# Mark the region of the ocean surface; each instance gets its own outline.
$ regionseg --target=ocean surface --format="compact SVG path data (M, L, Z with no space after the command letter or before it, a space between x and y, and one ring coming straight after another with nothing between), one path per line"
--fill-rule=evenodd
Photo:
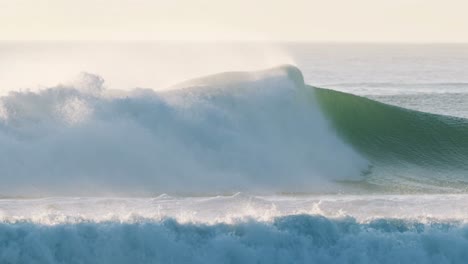
M467 263L468 257L468 44L204 43L2 42L0 50L0 263Z

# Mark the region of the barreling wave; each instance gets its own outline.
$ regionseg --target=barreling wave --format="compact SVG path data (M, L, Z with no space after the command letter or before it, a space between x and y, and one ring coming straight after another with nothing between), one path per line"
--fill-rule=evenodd
M302 215L291 215L276 218L269 222L243 221L232 224L218 224L212 225L189 223L183 224L171 219L156 222L142 220L132 223L107 222L101 223L86 222L73 224L41 225L26 222L12 223L0 223L0 262L5 263L73 263L77 261L87 263L260 263L465 263L468 256L466 249L468 245L467 228L464 224L445 222L422 223L413 221L394 219L378 219L365 223L358 223L354 218L331 219L320 216Z
M148 89L136 89L125 92L106 89L103 78L85 73L76 85L51 87L37 92L12 92L0 100L0 195L99 195L106 194L149 195L157 193L172 193L207 194L244 191L273 192L305 192L334 193L353 190L364 190L398 192L465 192L468 186L468 123L466 119L424 113L388 105L350 94L307 86L299 69L292 66L284 66L257 72L228 72L185 82L164 93Z

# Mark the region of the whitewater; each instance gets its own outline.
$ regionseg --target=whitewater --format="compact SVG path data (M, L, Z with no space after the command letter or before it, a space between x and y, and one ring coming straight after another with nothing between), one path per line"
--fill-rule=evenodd
M468 243L466 221L468 210L459 211L468 203L468 195L434 196L310 196L306 197L278 196L261 197L236 194L231 196L203 197L174 197L167 195L151 198L50 198L30 200L1 200L2 209L0 231L1 250L0 257L3 263L241 263L446 263L464 263L467 256L466 248Z
M30 195L89 195L106 193L113 194L155 194L167 192L187 194L211 194L242 191L305 192L318 188L333 190L333 179L358 180L362 171L368 167L367 161L342 141L331 131L313 98L309 97L300 71L296 67L285 66L269 70L251 73L224 73L191 81L166 92L138 89L118 95L107 95L98 76L84 75L84 87L55 87L36 92L13 92L2 98L3 118L0 141L4 158L0 163L5 177L0 188L0 194L11 196L26 193Z
M307 66L284 65L253 71L227 71L190 79L163 90L142 88L114 89L99 75L83 72L76 81L29 90L11 90L0 98L0 263L465 263L468 256L468 207L468 121L462 107L441 113L414 103L411 98L426 98L433 103L440 99L429 85L418 83L385 83L386 76L376 76L381 82L362 83L358 74L345 79L356 82L348 83L324 74L317 82L322 88L310 85ZM432 81L443 98L464 98L465 89L462 80L458 84ZM402 92L394 92L399 84Z

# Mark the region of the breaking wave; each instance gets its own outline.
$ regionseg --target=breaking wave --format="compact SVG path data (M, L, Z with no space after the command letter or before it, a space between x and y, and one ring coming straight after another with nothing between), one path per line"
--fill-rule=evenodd
M0 194L29 196L42 195L150 195L158 193L199 194L233 193L238 191L267 192L300 192L331 193L368 190L375 192L465 192L468 188L468 121L465 119L419 112L384 104L362 97L305 85L300 70L292 66L284 66L257 72L227 72L185 82L175 86L170 91L158 92L148 89L136 89L124 92L106 89L102 77L86 74L74 85L52 87L36 92L12 92L0 99Z
M465 263L468 256L466 249L468 245L468 228L462 224L446 222L421 223L413 221L394 219L378 219L365 223L359 223L353 218L330 219L321 216L301 215L291 215L276 218L269 222L245 221L232 224L218 224L212 225L188 223L182 224L172 219L168 219L157 222L141 220L133 223L108 222L100 223L85 222L74 224L41 225L26 222L0 223L0 260L4 263L73 263L78 260L84 263L270 263Z
M290 65L264 71L223 73L183 83L166 92L157 92L147 89L137 89L127 92L112 91L105 88L103 78L85 73L79 82L72 86L58 86L35 92L12 92L0 99L0 176L0 195L101 195L105 194L146 195L163 192L182 193L213 193L239 191L293 192L336 191L335 180L360 180L368 162L335 134L313 98L306 96L309 92L298 69Z

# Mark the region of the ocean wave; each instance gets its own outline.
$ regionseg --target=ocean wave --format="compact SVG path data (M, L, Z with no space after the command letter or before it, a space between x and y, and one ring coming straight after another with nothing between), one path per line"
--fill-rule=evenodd
M72 86L57 86L34 92L12 92L0 99L0 194L4 196L44 196L63 195L70 196L103 195L148 196L164 193L198 195L242 192L273 193L348 193L355 192L394 193L459 193L468 191L468 123L466 119L420 112L389 105L351 94L318 88L306 85L298 68L288 65L257 72L225 72L188 81L175 86L170 91L156 92L150 89L136 89L126 92L106 89L104 79L96 75L86 74Z
M368 165L366 160L339 138L331 128L304 84L301 72L293 66L285 66L263 71L222 73L184 83L167 92L156 92L147 88L118 93L105 88L103 78L85 73L75 86L61 86L44 89L38 92L13 92L1 98L0 143L0 193L4 195L36 196L41 195L151 195L157 193L211 193L244 191L275 192L306 192L314 190L337 192L336 180L359 181Z
M468 169L468 120L463 118L433 114L411 110L378 102L367 98L331 90L315 88L314 93L324 113L341 136L368 159L373 166L373 172L369 174L367 182L389 189L407 192L463 192L467 191L468 181L467 175Z
M466 226L455 222L444 222L422 223L412 221L395 219L378 219L362 224L351 218L330 219L321 216L305 215L288 215L268 222L244 221L232 224L218 224L212 225L188 223L183 224L171 219L159 221L141 221L132 223L106 222L101 223L85 222L73 224L40 225L27 222L7 223L0 223L0 262L5 263L174 263L465 263L468 256L466 249L468 245L468 230Z

